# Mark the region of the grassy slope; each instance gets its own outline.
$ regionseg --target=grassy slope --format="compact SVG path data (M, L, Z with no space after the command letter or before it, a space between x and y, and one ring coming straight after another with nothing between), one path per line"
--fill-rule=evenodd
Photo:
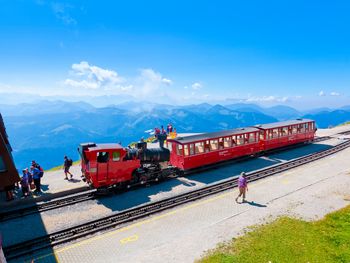
M286 262L290 263L309 262L311 263L316 262L350 262L350 205L348 207L328 215L324 219L314 222L306 222L301 220L284 217L278 219L272 223L257 227L243 236L224 244L220 244L215 250L211 251L199 261L205 263L220 262L224 263L229 262L249 263L258 262Z
M47 171L54 171L63 170L63 163L62 165L51 168L48 170L44 170ZM76 161L74 161L73 164L73 166L76 165L80 164L80 160Z

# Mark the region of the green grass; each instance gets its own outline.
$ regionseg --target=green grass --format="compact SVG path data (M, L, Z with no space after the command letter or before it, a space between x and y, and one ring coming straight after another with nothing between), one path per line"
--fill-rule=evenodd
M302 220L285 217L280 218L271 223L261 226L255 227L243 236L226 243L219 244L217 248L209 252L198 262L207 263L227 263L236 262L243 263L266 262L264 263L286 262L291 263L308 262L312 263L317 262L327 263L328 262L342 262L346 263L350 262L350 205L348 207L328 215L324 219L314 222L307 222Z
M337 126L342 126L349 125L350 123L350 121L347 121L347 122L340 124Z
M45 172L50 171L54 171L63 170L63 164L52 168L51 168L47 170L45 170ZM76 161L75 162L74 160L73 165L76 165L80 163L80 160Z

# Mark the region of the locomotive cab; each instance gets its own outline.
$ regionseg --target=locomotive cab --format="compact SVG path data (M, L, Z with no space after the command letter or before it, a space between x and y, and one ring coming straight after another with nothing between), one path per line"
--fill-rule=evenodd
M81 156L82 173L88 183L95 188L100 188L104 187L117 186L129 182L132 178L133 172L140 167L140 161L132 156L129 155L127 150L118 144L82 144L79 148L79 152Z

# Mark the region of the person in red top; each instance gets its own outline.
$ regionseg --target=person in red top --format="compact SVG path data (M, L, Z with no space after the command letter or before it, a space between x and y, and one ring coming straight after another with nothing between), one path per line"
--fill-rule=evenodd
M235 199L238 204L238 198L242 196L243 196L242 202L245 202L246 193L248 190L246 174L245 172L242 172L239 178L238 177L238 182L239 194Z

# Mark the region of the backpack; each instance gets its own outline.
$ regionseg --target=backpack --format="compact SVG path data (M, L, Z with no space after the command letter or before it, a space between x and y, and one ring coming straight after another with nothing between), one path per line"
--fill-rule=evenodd
M67 161L67 163L69 167L72 166L73 162L71 158L70 157Z
M44 173L44 172L43 168L39 165L37 165L37 170L38 168L40 172L39 176L42 177L43 177Z

